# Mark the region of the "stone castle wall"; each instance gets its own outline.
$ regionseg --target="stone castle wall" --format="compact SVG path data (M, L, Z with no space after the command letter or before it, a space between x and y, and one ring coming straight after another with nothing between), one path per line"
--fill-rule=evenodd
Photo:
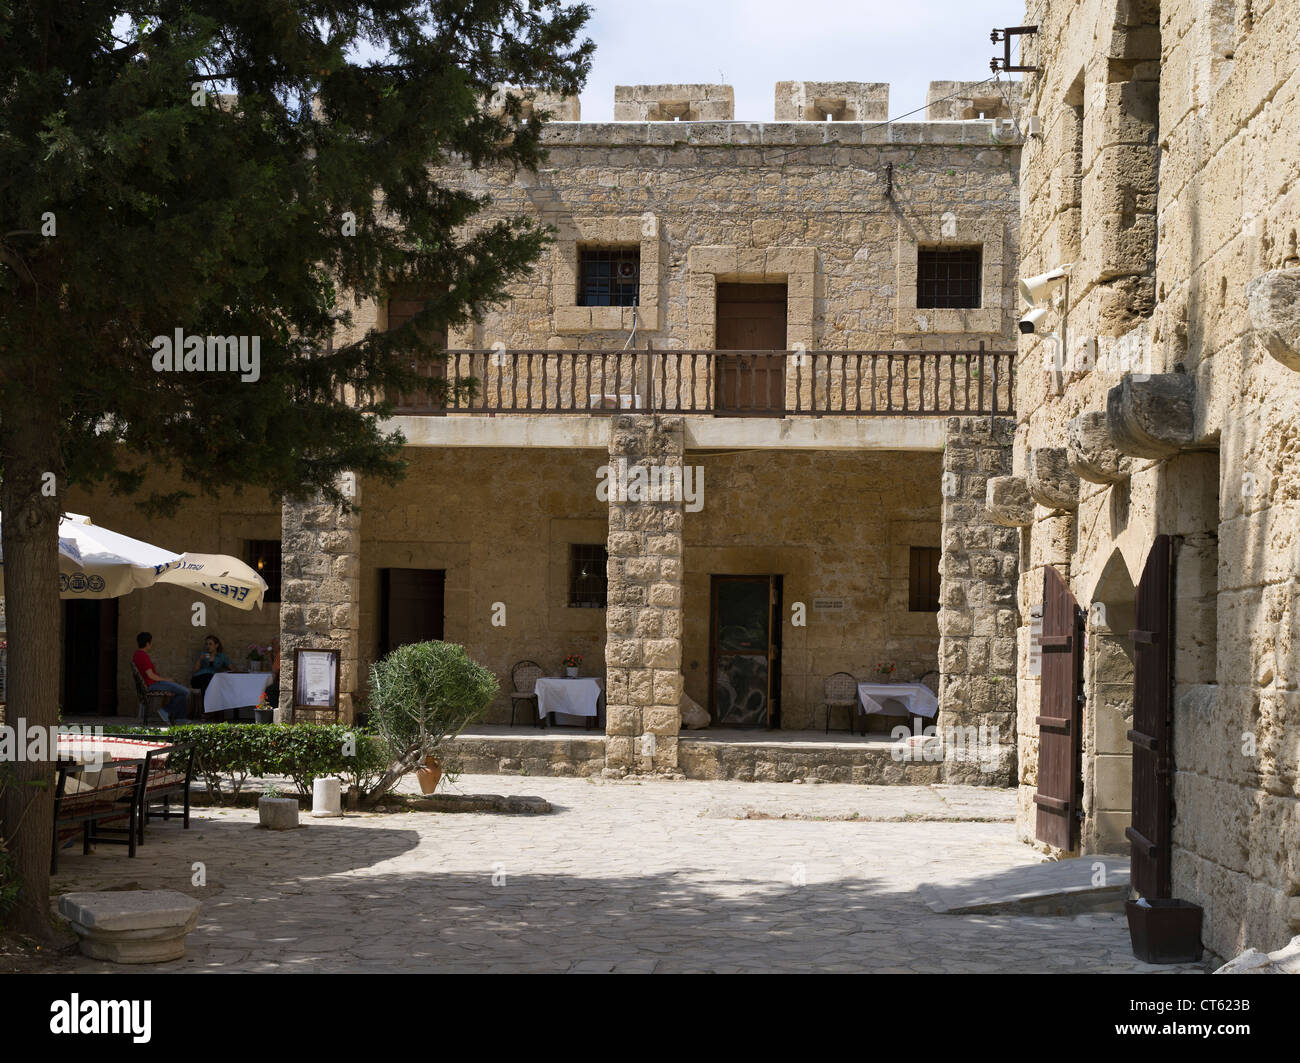
M1024 61L1043 70L1024 81L1025 115L1038 115L1042 131L1024 149L1021 199L1023 276L1071 263L1066 349L1058 356L1043 333L1058 330L1062 306L1053 306L1047 327L1020 342L1015 473L1039 488L1037 509L1026 532L1020 607L1021 831L1032 835L1038 681L1027 674L1029 609L1041 596L1041 566L1057 565L1088 614L1085 847L1124 848L1129 773L1123 730L1131 724L1131 655L1124 614L1155 535L1177 535L1173 894L1205 906L1207 946L1221 955L1279 946L1300 929L1300 868L1291 839L1300 836L1300 697L1297 693L1297 577L1300 573L1300 492L1294 464L1300 402L1294 291L1300 283L1300 4L1292 0L1198 3L1188 0L1087 0L1074 6L1033 0L1023 21L1042 27L1026 41ZM1144 430L1135 433L1132 396L1163 394ZM1044 488L1044 471L1059 455L1076 479Z

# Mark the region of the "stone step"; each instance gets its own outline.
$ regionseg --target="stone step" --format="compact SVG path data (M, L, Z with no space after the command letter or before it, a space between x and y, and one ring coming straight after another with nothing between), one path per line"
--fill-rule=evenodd
M1035 915L1071 915L1088 911L1121 910L1129 894L1129 857L1125 855L1087 855L1080 857L1025 865L988 878L925 883L919 888L923 901L932 912L943 914L991 913L996 912Z
M940 744L934 739L898 744L882 733L866 736L828 735L815 731L764 731L712 730L684 732L678 736L678 768L686 778L706 780L921 785L943 782L943 764L939 758ZM544 729L483 725L455 739L455 753L461 771L471 774L520 774L538 776L599 776L605 768L605 735L580 729Z

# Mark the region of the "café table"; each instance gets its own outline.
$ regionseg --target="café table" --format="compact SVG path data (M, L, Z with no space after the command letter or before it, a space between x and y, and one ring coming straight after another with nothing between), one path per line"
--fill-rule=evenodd
M203 702L203 714L233 710L257 705L262 693L270 686L273 672L220 672L215 674L204 693Z
M925 685L918 683L858 683L857 688L860 712L864 714L878 713L892 715L886 712L885 702L892 700L903 704L910 716L933 718L937 716L938 702L934 693Z
M538 699L539 722L548 720L553 727L556 723L556 715L585 718L587 729L593 728L598 721L603 693L603 680L591 677L541 677L536 680L534 689Z

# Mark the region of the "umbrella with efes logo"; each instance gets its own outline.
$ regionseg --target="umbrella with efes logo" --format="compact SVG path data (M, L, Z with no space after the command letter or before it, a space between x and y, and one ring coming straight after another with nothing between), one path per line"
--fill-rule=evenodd
M182 586L245 611L261 607L268 584L252 567L232 556L195 553L175 553L97 526L87 516L68 513L62 519L59 526L60 592L61 599L100 599L121 597L139 588L161 583ZM0 552L0 595L3 591L3 556Z

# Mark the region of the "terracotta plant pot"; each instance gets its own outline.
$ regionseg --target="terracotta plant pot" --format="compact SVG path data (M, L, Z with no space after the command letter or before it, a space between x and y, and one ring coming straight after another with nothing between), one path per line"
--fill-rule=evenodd
M423 767L417 769L417 779L422 793L427 795L435 792L442 775L441 764L437 758L430 756L425 759Z

